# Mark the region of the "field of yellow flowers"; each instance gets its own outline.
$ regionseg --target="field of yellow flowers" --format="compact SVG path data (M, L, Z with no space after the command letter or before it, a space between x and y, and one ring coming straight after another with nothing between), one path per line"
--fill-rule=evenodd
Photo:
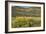
M39 17L12 17L11 21L12 19L12 25L11 23L12 27L12 28L16 28L23 27L39 27L41 24L41 18Z

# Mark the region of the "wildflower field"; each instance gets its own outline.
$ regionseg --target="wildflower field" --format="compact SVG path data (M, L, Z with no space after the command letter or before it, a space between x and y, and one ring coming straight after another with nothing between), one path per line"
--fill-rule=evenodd
M39 17L12 17L12 28L14 28L18 27L16 28L21 27L39 27L41 23L41 18Z

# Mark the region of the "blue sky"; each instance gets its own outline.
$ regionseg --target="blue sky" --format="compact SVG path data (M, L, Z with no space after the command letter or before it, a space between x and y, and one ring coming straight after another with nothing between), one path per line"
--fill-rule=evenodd
M29 8L33 6L17 6L20 7L25 8Z

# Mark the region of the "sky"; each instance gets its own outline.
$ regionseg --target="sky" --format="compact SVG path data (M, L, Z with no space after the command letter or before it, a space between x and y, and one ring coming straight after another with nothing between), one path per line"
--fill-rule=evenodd
M19 6L21 7L28 8L32 6L30 6Z
M29 8L33 6L17 6L20 7L25 8Z

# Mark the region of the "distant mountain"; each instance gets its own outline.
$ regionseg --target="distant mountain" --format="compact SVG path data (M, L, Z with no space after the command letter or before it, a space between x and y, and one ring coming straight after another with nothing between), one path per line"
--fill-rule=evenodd
M13 7L20 8L29 8L33 6L15 6Z
M25 6L28 8L26 8L19 6L14 7L16 6L12 7L12 16L41 16L41 7L29 7Z

